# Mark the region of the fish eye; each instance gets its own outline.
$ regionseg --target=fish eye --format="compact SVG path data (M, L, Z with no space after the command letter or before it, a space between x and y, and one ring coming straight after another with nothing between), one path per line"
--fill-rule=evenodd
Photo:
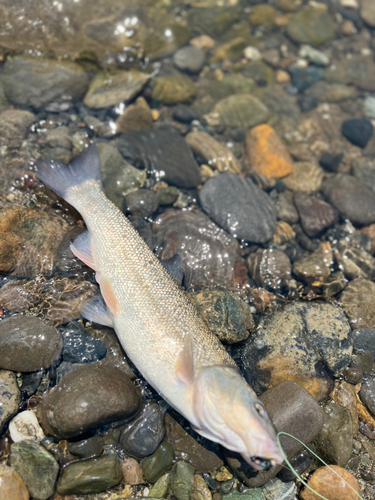
M263 406L259 403L255 403L254 406L255 409L258 414L262 417L264 417L265 411Z
M261 467L264 471L268 471L273 465L273 460L266 459L261 457L252 456L251 459L252 462L257 465Z

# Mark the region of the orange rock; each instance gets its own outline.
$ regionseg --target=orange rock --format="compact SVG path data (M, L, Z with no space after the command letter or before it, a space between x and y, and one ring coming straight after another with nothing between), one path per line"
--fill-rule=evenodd
M333 465L329 467L321 467L317 469L308 481L308 485L314 490L328 500L358 500L358 495L354 492L360 493L360 489L357 481L351 473L344 469L338 466ZM307 488L306 487L300 495L301 500L319 500L320 497ZM334 474L330 469L331 467L340 477ZM354 490L354 491L342 480L343 478Z
M27 489L23 481L17 472L12 468L6 465L2 464L0 467L0 484L1 498L5 500L6 499L21 500L29 500L29 494Z
M266 124L262 124L251 129L248 133L246 139L246 153L249 169L267 177L281 178L291 174L293 167L293 162L286 148L272 127Z

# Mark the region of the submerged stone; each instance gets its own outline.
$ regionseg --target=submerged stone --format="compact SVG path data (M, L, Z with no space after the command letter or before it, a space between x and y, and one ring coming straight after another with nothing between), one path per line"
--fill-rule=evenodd
M4 370L0 370L0 436L6 424L18 411L19 405L21 401L21 394L17 383L15 374L13 372Z

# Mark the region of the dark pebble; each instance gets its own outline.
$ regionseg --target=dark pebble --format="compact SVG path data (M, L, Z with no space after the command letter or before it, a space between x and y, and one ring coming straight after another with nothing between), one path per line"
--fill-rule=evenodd
M329 172L333 173L337 171L343 158L343 154L341 153L324 153L321 157L319 161L321 167L328 172Z
M63 360L72 363L88 363L97 361L105 357L107 350L105 345L101 340L95 339L93 337L86 333L82 325L77 322L71 322L61 329L63 340Z
M134 191L126 195L124 199L124 211L129 211L131 215L136 216L136 215L144 217L147 217L151 215L158 209L159 205L157 194L153 191L146 189L139 189L136 191Z
M176 105L173 109L173 117L174 119L183 123L189 123L194 120L199 120L200 118L198 112L189 106L181 103Z
M76 456L80 458L94 458L99 456L103 451L103 438L100 436L94 436L84 440L68 443L68 450L71 454Z
M347 367L344 371L343 374L345 381L353 385L355 385L361 382L363 378L363 374L362 371L356 368L351 367Z
M152 251L153 249L153 242L152 229L150 223L145 220L142 216L136 215L131 215L128 217L133 226L144 240L150 248Z
M359 328L361 329L356 329L352 332L353 344L353 348L356 350L369 351L375 358L375 330L368 328Z
M373 128L372 124L369 120L364 118L358 119L352 119L345 121L342 125L342 132L343 136L347 139L353 144L361 148L365 148L373 133Z
M318 98L311 96L307 95L303 95L298 98L297 102L299 107L302 112L306 112L310 111L318 106L319 102Z
M359 370L365 374L370 374L374 366L374 358L372 354L368 351L355 351L352 356L350 364L350 368L355 368Z
M369 376L364 378L359 395L360 398L363 403L370 412L371 414L375 416L375 379Z
M248 265L251 276L259 287L262 287L267 289L280 291L287 286L291 278L291 263L287 255L280 250L270 248L266 249L259 249L254 253L250 254L247 260Z
M292 82L293 86L297 88L299 92L303 92L305 90L313 84L323 78L324 72L322 68L310 65L305 68L299 67L290 67L289 70L292 78Z
M175 254L174 256L167 260L162 260L160 261L165 268L174 278L180 285L182 285L184 274L184 272L181 258L179 254Z
M294 202L299 214L303 230L310 238L314 238L320 235L324 230L333 225L334 225L337 220L337 211L329 204L323 201L299 191L294 193Z

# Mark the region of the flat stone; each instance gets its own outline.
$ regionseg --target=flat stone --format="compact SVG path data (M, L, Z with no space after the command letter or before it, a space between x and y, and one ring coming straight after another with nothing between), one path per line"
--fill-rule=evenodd
M308 6L293 15L287 26L286 31L289 37L295 42L300 44L304 43L317 47L331 40L335 37L335 24L331 16L326 9L323 9L319 7Z
M0 78L3 84L6 97L13 104L19 106L30 107L37 110L44 109L55 112L68 110L76 101L81 100L87 89L89 80L82 66L76 63L68 61L55 61L51 59L44 59L33 57L16 56L7 59L2 69Z
M362 90L375 91L375 64L371 57L365 56L359 56L351 59L345 59L337 64L334 70L326 69L325 72L325 80L333 83L346 84L351 84Z
M199 169L192 152L190 148L182 138L175 128L167 126L156 130L128 131L121 136L118 143L119 150L127 161L132 164L149 172L159 180L163 180L179 187L189 188L196 187L200 182Z
M116 121L116 133L123 133L127 130L136 130L147 129L152 128L153 122L153 117L152 112L146 100L142 97L138 97L135 103L130 105L125 108L123 112Z
M357 500L361 492L360 488L356 479L350 472L343 468L333 465L334 466L321 467L315 471L308 481L308 486L314 490L317 493L328 498L333 498L337 497L341 500ZM305 488L300 495L302 500L314 500L318 497L310 490ZM348 487L346 483L348 483L354 491Z
M174 454L173 447L170 443L163 442L153 454L142 461L141 465L145 478L148 483L153 483L157 481L171 466L173 462L174 458Z
M341 296L342 307L348 316L350 323L357 328L375 328L375 316L373 312L373 306L375 298L375 283L365 279L358 278L350 282L343 292Z
M307 89L312 85L322 79L324 75L323 69L319 67L315 66L308 66L305 68L297 66L291 66L289 69L292 78L292 82L293 86L297 88L299 92L303 92Z
M365 158L357 158L352 161L352 175L358 179L363 185L375 192L375 161Z
M314 238L320 235L323 231L336 223L338 218L338 214L332 206L325 202L317 198L306 195L306 193L298 191L294 193L294 202L299 214L303 230L309 237Z
M150 491L149 497L152 498L164 498L167 496L169 488L169 473L166 473L158 479L152 487Z
M44 447L39 444L32 441L27 440L11 444L10 464L20 476L24 482L32 498L39 500L46 500L54 493L55 484L59 471L59 466L52 454L47 451Z
M104 440L102 436L97 435L90 438L79 441L76 441L68 443L68 450L71 454L80 458L95 458L102 454L103 450Z
M188 71L194 73L199 72L202 68L204 64L205 58L205 52L198 48L191 45L184 47L180 48L173 56L173 62L177 68L183 71Z
M298 162L295 162L293 172L289 175L283 178L283 182L287 187L289 189L293 191L302 191L311 194L320 190L324 175L323 171L315 162L305 161Z
M124 209L128 211L135 216L148 217L152 215L159 207L159 203L157 195L155 192L148 189L138 189L127 194L124 199Z
M13 468L8 466L4 464L0 464L0 489L2 496L4 500L29 500L29 493L24 483L19 475Z
M138 411L141 405L140 393L128 377L119 370L106 365L86 364L69 373L49 392L45 395L42 404L38 409L42 425L52 430L54 434L62 438L74 437L103 424L130 417Z
M152 88L152 97L155 99L160 101L164 104L173 105L190 101L197 95L197 89L194 83L187 75L179 74L171 74L173 75L159 76L153 79L151 84Z
M170 486L174 496L179 500L189 500L193 488L194 480L194 474L195 470L192 465L185 461L178 461L172 467L169 475L170 479Z
M273 203L267 194L248 178L243 178L233 174L222 174L208 180L199 194L202 207L213 220L221 227L237 238L256 243L266 243L272 238L276 225L276 215Z
M249 94L239 94L235 95L232 95L223 99L216 104L212 112L219 114L220 123L230 127L238 127L249 128L258 125L267 121L269 114L268 108L254 96Z
M291 263L288 257L285 253L277 249L269 248L267 249L259 249L254 253L250 254L247 260L248 265L251 276L259 287L262 287L267 289L279 291L286 288L291 278Z
M14 316L4 320L0 324L0 348L1 352L0 363L0 368L17 372L32 372L48 368L59 358L62 350L62 338L59 332L53 327L44 323L41 319L34 317L18 316Z
M6 424L18 411L19 405L21 401L21 394L17 384L16 377L14 373L10 371L0 370L0 436Z
M210 36L216 39L218 37L225 31L236 21L240 19L242 10L239 6L227 6L224 10L222 7L209 5L207 6L199 6L199 8L193 8L188 10L188 24L196 31Z
M57 494L62 495L99 493L117 485L123 480L123 475L119 460L115 454L110 455L104 455L100 457L92 459L79 461L68 465L64 468L57 487Z

